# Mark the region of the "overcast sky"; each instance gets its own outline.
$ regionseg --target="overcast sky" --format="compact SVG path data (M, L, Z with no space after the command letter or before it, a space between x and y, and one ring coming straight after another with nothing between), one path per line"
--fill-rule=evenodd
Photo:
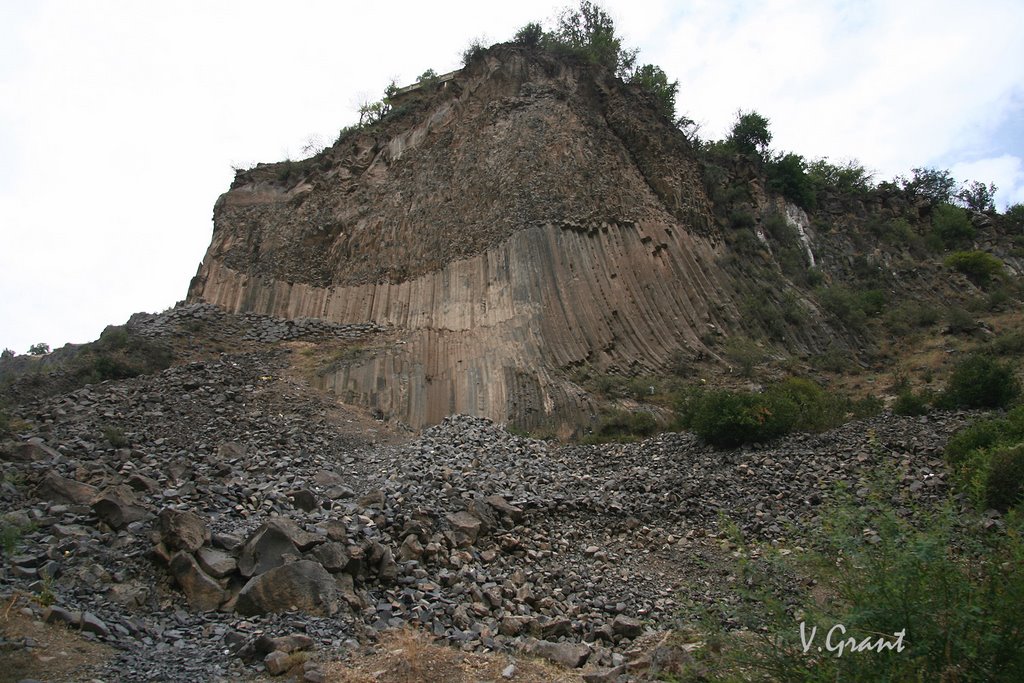
M299 157L311 137L332 143L341 127L353 123L358 101L378 98L392 77L404 85L430 67L441 73L460 67L460 54L473 38L503 42L526 22L550 20L565 3L522 0L512 3L446 2L149 2L104 0L0 1L0 345L23 353L35 341L57 345L94 340L106 324L121 324L135 311L160 311L182 299L210 240L212 205L233 179L232 167ZM755 109L770 118L774 148L837 161L856 158L883 180L921 165L951 169L958 179L996 183L999 208L1024 200L1024 3L1019 0L739 1L606 0L626 45L639 47L641 63L656 63L681 84L677 109L701 123L704 137L722 137L739 109Z

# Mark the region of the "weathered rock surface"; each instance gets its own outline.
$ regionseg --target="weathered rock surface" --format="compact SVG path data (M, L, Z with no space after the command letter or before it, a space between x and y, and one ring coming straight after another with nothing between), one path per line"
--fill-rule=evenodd
M319 563L303 560L272 569L250 580L239 593L235 609L240 614L251 616L271 612L300 611L323 616L332 616L340 609L339 589L333 577Z

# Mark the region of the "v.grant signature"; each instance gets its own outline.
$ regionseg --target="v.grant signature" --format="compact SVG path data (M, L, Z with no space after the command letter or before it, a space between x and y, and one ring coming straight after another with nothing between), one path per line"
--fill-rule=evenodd
M843 638L847 630L843 624L835 624L826 634L824 644L817 647L818 652L825 650L840 658L846 651L855 652L874 651L880 653L887 650L903 651L905 646L903 641L906 633L906 628L893 633L893 637L883 636L869 636L859 641L853 637ZM817 627L811 627L809 636L805 622L800 621L800 637L805 655L813 647L817 632Z

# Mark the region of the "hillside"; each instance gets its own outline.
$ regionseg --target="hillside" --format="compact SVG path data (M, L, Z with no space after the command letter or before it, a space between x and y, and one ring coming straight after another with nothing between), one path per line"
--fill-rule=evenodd
M1020 680L1022 522L1024 411L1020 406L1022 236L1015 217L957 202L943 174L919 168L911 180L869 183L863 168L814 162L730 140L701 142L645 85L539 37L467 52L466 68L391 92L377 119L346 130L314 157L241 169L214 207L213 239L184 301L161 313L138 313L89 344L0 359L0 594L8 604L0 622L1 680L369 680L871 680L883 668L890 680ZM836 622L878 637L908 629L911 655L830 657L799 650L797 622L826 630Z

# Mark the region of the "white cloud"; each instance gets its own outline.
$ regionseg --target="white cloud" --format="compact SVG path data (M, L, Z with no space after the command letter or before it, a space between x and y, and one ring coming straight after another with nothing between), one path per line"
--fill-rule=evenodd
M1009 204L1024 203L1024 164L1020 158L1012 155L1003 155L998 157L958 163L950 169L953 177L963 182L976 181L987 184L991 183L996 185L996 207L1003 211Z

